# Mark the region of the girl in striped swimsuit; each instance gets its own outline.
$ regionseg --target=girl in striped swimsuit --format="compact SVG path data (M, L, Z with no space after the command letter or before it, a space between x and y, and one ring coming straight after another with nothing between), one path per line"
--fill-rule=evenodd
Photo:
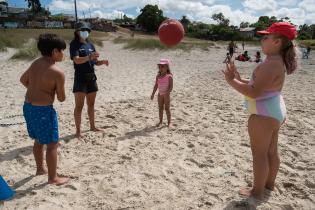
M169 128L171 124L170 99L170 94L173 88L173 79L172 75L170 71L170 66L169 68L170 61L167 59L161 59L158 65L159 70L156 79L151 98L152 101L154 98L155 93L157 90L157 88L159 92L158 95L159 118L159 122L157 126L161 126L163 122L163 113L164 109L165 109L167 117L168 125Z
M238 192L242 195L262 199L264 194L265 189L274 190L276 176L279 169L280 161L277 147L279 127L285 122L286 108L281 92L285 78L285 74L291 74L297 69L297 62L296 49L293 41L297 33L295 27L289 23L281 22L272 24L266 31L259 31L258 33L264 36L261 41L263 53L266 55L266 60L257 67L254 71L251 80L242 80L233 63L227 64L227 68L224 72L226 81L236 90L245 96L245 106L250 115L248 122L248 129L253 159L253 165L254 181L251 189L242 189Z

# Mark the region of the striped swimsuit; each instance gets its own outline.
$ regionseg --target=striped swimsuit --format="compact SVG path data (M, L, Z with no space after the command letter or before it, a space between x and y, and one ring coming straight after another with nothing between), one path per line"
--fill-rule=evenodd
M166 75L162 77L158 77L157 82L159 93L159 95L165 95L169 90L169 78L173 76L170 74L166 74Z
M281 123L283 123L285 119L286 113L286 108L283 97L282 96L280 91L265 91L261 96L256 98L252 98L245 96L245 107L250 114L254 114L273 118L277 120ZM253 85L253 79L251 79L249 83L249 85Z

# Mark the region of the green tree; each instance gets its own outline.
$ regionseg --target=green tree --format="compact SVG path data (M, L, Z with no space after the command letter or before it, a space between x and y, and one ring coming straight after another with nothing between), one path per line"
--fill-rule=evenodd
M157 32L159 25L166 19L163 15L163 11L159 9L157 5L152 5L148 4L143 8L139 11L141 12L139 16L138 16L136 20L137 24L139 24L145 29L149 32Z
M28 7L32 9L31 10L33 14L37 14L37 13L41 12L42 9L41 4L39 0L24 0L28 2Z
M311 27L305 24L303 25L301 25L299 26L298 39L304 40L308 39L312 39L313 32Z
M213 14L212 17L213 20L217 21L219 25L225 26L229 26L229 21L230 23L229 19L225 18L223 14L221 13L216 13L218 14Z
M123 21L126 22L130 23L134 22L134 20L126 15L123 15Z
M245 28L249 27L250 23L248 22L241 22L240 24L240 28Z
M182 19L180 21L184 27L184 28L186 32L190 23L191 25L191 21L186 17L188 16L182 16Z

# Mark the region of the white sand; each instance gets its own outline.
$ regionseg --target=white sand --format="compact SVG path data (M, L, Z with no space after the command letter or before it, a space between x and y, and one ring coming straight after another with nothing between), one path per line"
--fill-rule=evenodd
M279 138L279 147L281 155L281 165L277 180L277 188L264 203L245 202L237 193L240 188L252 182L252 166L247 127L247 115L243 108L243 97L226 85L221 72L226 52L224 48L210 48L209 52L194 50L190 52L176 51L137 51L123 50L121 45L115 45L107 40L99 51L103 57L109 59L110 67L97 67L97 73L99 89L96 104L96 124L105 130L105 134L89 132L86 110L83 118L84 142L72 137L75 130L73 118L74 98L72 93L73 77L73 67L68 55L64 62L59 64L66 71L66 102L55 105L59 115L60 135L61 139L59 173L73 177L71 182L64 186L55 186L47 185L47 176L34 176L35 164L32 152L32 141L28 137L25 124L0 127L0 173L17 192L16 198L5 203L4 209L156 209L315 209L315 155L314 151L315 103L315 51L311 55L311 59L305 60L295 75L288 76L283 92L288 111L287 121L281 130ZM24 121L23 117L17 116L7 119L2 118L14 115L21 115L25 90L19 82L20 76L31 62L7 60L6 53L1 53L0 72L1 89L0 94L0 123L16 123ZM170 130L165 127L158 129L154 126L158 121L157 102L149 100L157 70L156 64L160 58L169 58L174 62L171 66L174 77L174 91L172 95L172 114L174 128ZM257 64L237 62L240 73L248 76ZM252 47L248 49L252 56L258 48Z

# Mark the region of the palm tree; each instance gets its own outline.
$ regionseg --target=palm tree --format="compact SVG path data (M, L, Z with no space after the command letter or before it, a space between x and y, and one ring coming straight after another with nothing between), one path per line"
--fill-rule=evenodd
M33 13L34 14L38 13L42 10L40 0L24 0L28 2L28 7L32 9L31 10Z

